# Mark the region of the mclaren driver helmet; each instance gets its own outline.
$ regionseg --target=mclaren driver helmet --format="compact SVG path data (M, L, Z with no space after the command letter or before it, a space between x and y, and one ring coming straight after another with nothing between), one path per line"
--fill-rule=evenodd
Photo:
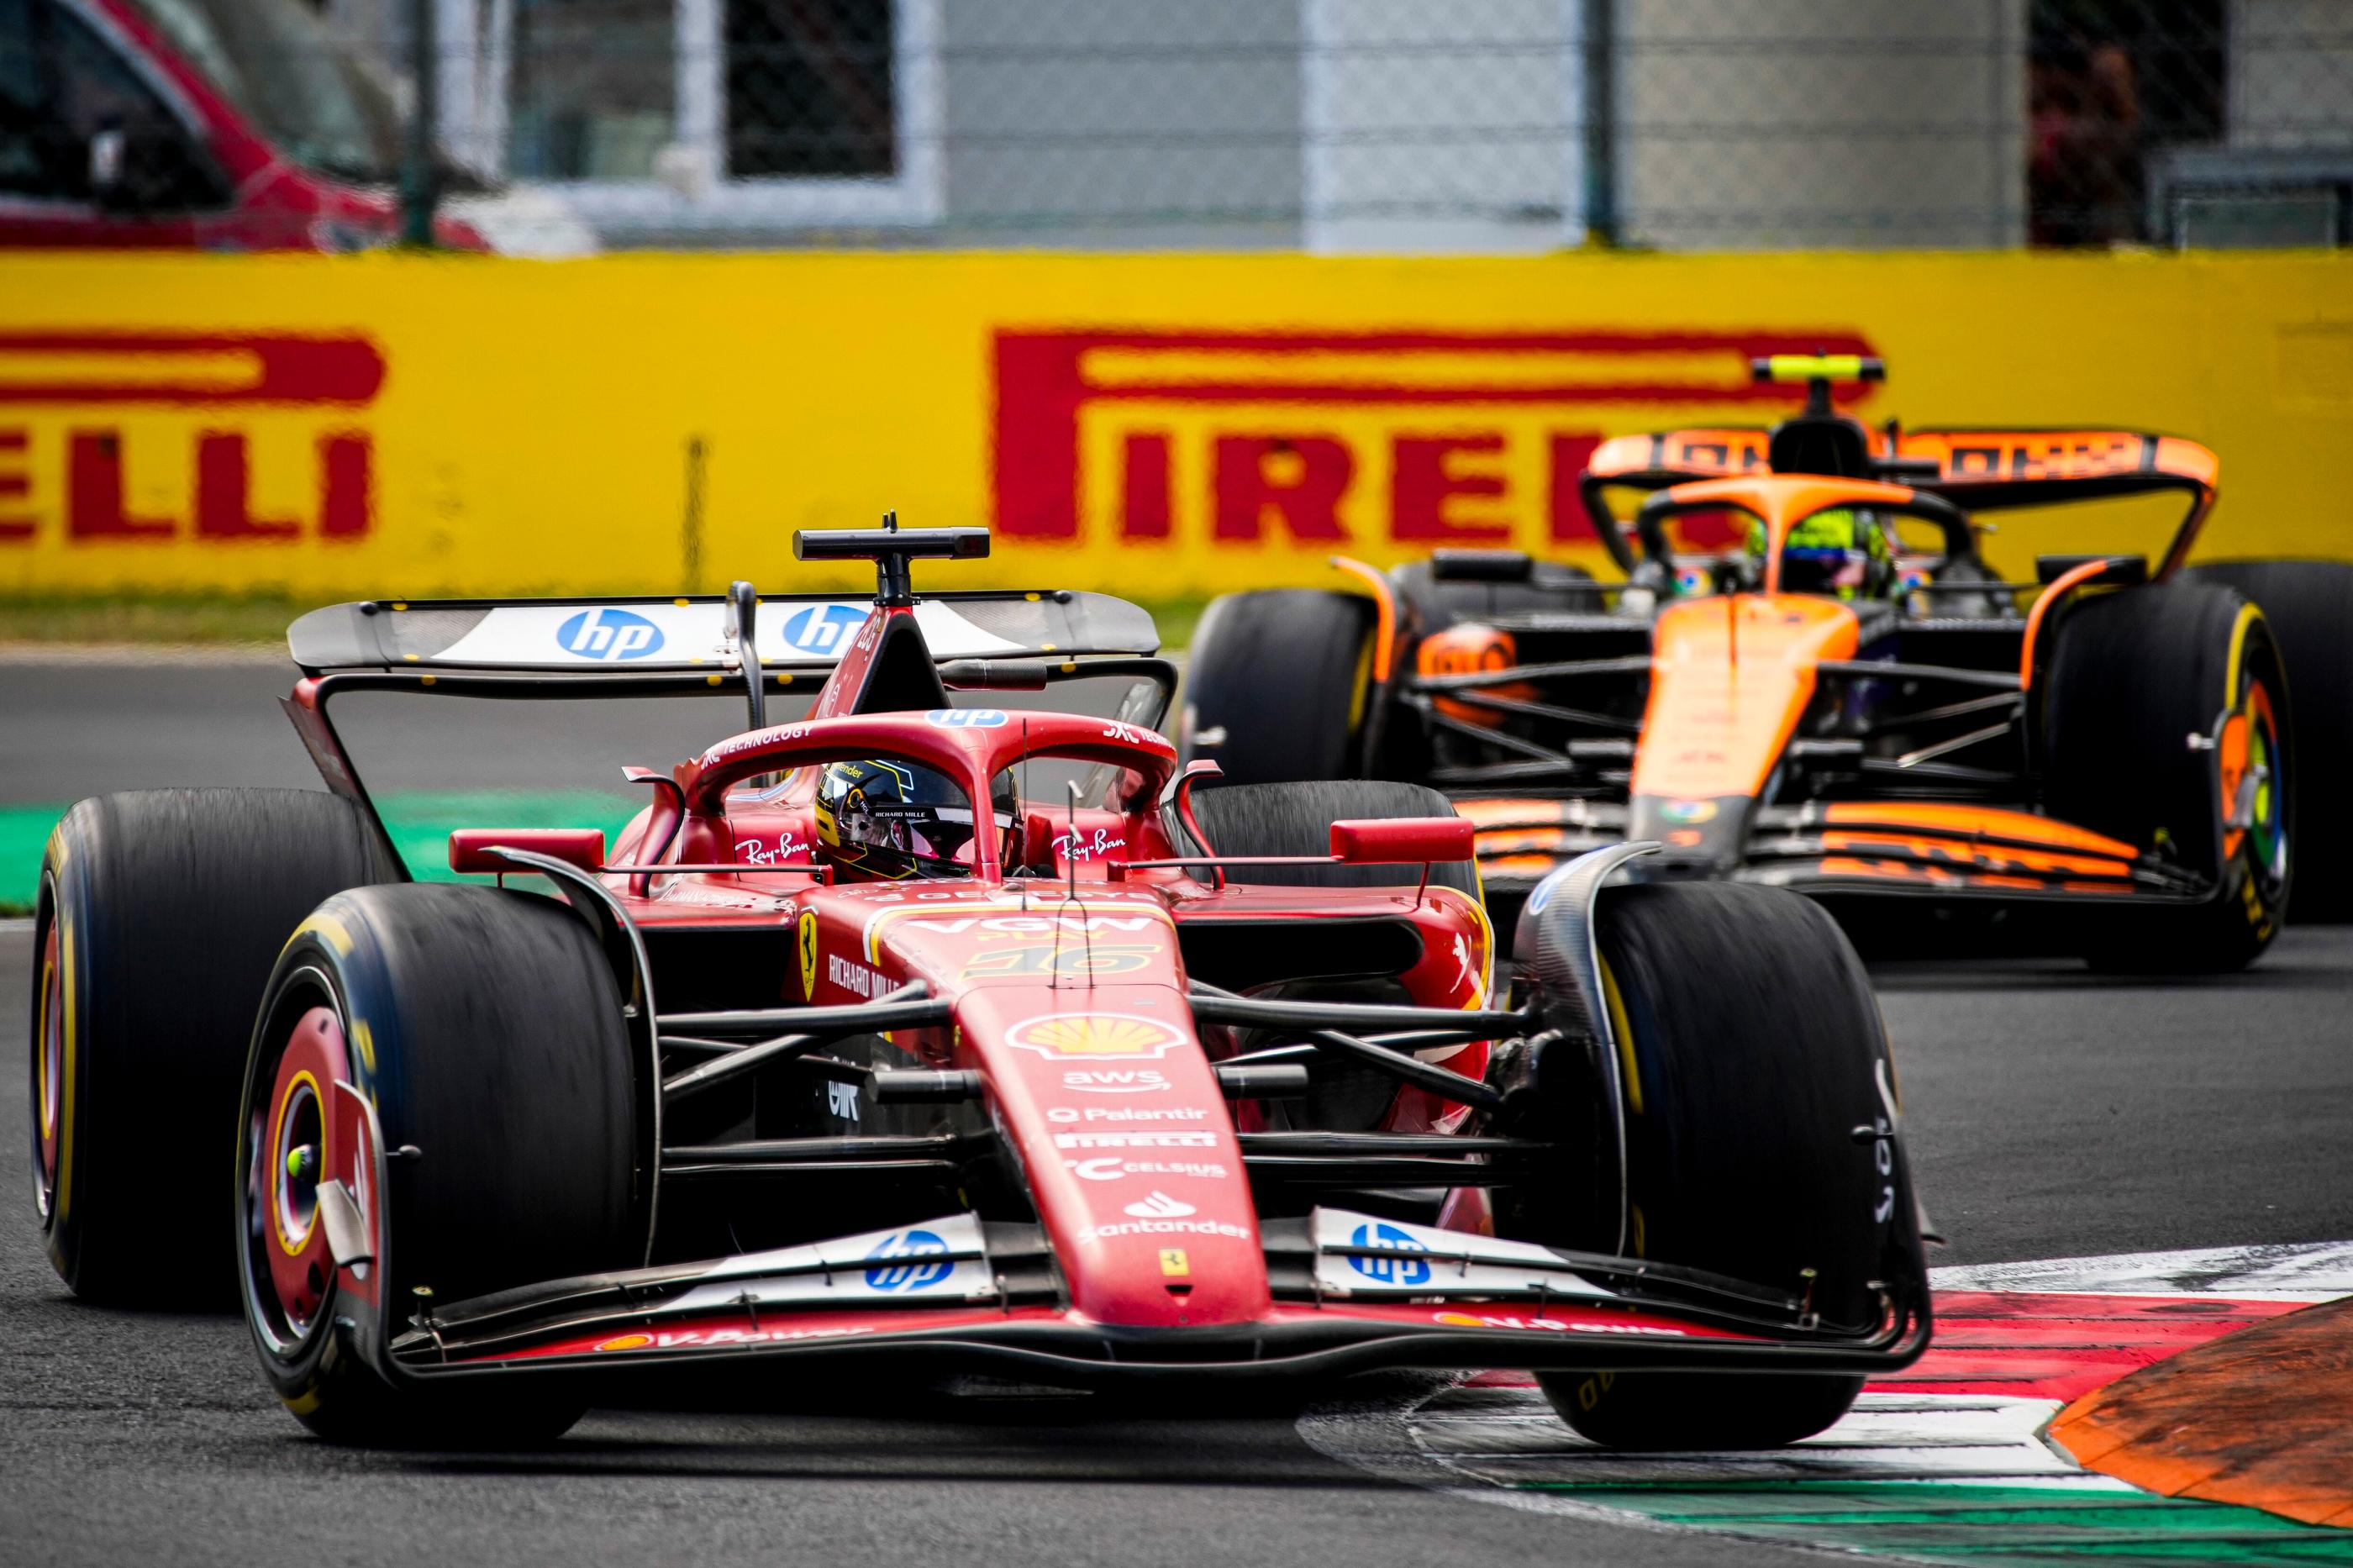
M1831 508L1802 519L1790 529L1782 552L1779 588L1785 593L1826 593L1844 600L1893 597L1897 586L1897 573L1886 531L1873 512L1852 508ZM1746 542L1752 580L1761 583L1768 537L1763 521L1752 521Z

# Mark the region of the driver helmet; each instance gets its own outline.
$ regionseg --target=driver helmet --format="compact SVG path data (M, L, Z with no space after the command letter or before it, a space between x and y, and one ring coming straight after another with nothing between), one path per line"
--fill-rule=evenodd
M1894 593L1897 574L1887 534L1874 513L1860 509L1834 508L1814 513L1792 526L1782 552L1780 587L1783 592L1828 594L1841 599L1888 598ZM1751 522L1746 543L1752 580L1761 583L1769 534L1761 520Z
M974 863L975 814L964 791L944 773L906 761L874 759L835 763L823 768L815 802L818 836L834 864L861 876L886 880L969 876ZM997 833L1002 853L1009 854L1016 842L1016 809L1008 774L991 805L989 829Z

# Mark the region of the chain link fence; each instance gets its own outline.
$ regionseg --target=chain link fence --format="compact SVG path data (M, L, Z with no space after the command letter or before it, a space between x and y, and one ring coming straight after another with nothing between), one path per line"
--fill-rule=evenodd
M2346 244L2353 221L2353 0L0 0L0 192L93 181L90 150L138 83L73 87L75 28L120 54L165 53L212 84L265 140L332 177L407 186L412 206L434 195L501 247L544 251L620 246L980 245L1525 252L1592 241L1672 249Z

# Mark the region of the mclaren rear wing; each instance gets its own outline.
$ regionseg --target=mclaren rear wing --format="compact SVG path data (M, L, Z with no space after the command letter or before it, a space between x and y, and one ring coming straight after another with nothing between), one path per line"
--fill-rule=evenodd
M739 664L725 596L695 595L542 600L373 600L330 605L301 616L288 631L291 658L307 672L427 669L545 676L711 675ZM934 658L942 661L1154 655L1160 642L1149 614L1116 597L1091 593L1006 591L928 594L915 606L915 617ZM762 595L754 646L763 668L827 669L838 661L874 608L871 599L815 595Z
M2218 494L2219 458L2209 448L2184 438L2110 429L2006 427L1979 429L1953 427L1892 431L1892 451L1883 442L1873 463L1874 476L1943 498L1969 513L2170 491L2187 497L2188 510L2151 576L2167 575L2184 562ZM1581 504L1604 545L1624 570L1633 566L1632 543L1606 501L1609 489L1657 491L1684 482L1767 470L1770 432L1761 427L1695 427L1610 438L1596 449L1579 483Z

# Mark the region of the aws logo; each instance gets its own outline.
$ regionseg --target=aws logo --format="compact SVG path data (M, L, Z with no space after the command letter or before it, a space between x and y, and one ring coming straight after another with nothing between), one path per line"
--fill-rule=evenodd
M565 620L558 629L557 641L565 652L584 658L610 662L648 658L661 649L665 639L661 631L650 619L627 610L607 606L581 612Z

